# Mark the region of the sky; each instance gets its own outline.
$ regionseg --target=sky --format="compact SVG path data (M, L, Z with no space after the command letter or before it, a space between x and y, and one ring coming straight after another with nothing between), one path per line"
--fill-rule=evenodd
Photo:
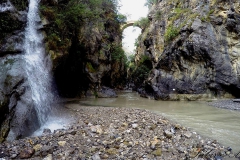
M145 6L144 5L146 1L147 0L118 0L121 2L119 2L121 6L119 11L122 15L123 14L127 15L127 21L138 20L142 17L146 17L148 12L148 8ZM124 38L123 41L123 47L124 49L130 51L128 52L133 52L135 48L134 44L135 42L135 40L141 32L141 29L137 27L129 27L125 29L123 33Z

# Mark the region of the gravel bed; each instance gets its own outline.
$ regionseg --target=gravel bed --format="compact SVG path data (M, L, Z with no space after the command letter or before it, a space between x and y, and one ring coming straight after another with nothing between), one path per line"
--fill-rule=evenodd
M171 122L165 118L149 111L137 109L97 107L88 107L82 106L77 109L69 108L75 118L75 123L73 124L67 129L55 130L53 134L49 129L45 129L42 136L36 137L30 137L0 144L0 160L17 159L29 159L38 160L42 159L47 160L57 159L86 160L116 159L117 160L161 160L194 159L204 160L207 159L214 159L229 156L233 156L230 148L224 148L215 140L203 138L195 132L188 129L183 126Z
M233 102L233 100L229 99L227 100L220 100L209 102L208 101L208 105L213 106L219 108L234 110L240 111L240 102Z

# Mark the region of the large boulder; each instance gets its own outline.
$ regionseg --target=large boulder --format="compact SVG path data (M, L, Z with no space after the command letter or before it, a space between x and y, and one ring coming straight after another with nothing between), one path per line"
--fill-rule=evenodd
M34 104L31 95L32 94L27 81L24 67L25 61L23 60L21 55L11 56L10 55L0 59L1 76L0 81L0 92L1 90L0 103L1 116L0 123L0 141L3 141L8 135L10 130L9 139L21 138L29 135L39 127L39 122L37 116L36 111L33 105Z

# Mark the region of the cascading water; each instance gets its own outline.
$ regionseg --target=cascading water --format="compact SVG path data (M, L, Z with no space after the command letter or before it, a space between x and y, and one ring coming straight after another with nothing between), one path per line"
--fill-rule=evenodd
M27 26L25 32L25 36L24 47L25 53L24 57L26 62L26 71L28 79L32 94L32 100L33 98L35 108L37 112L38 118L41 124L41 125L46 121L48 116L51 111L51 107L54 97L52 90L51 64L50 57L45 54L45 49L43 43L43 36L39 30L40 25L41 27L41 22L40 17L38 13L38 6L40 0L29 0L29 10L27 16Z

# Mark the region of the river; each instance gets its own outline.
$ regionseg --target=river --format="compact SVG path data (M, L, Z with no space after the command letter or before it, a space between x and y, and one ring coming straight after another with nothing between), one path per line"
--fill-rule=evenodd
M220 143L226 147L231 146L234 152L240 151L240 122L239 124L240 116L240 112L229 110L221 109L209 106L205 102L191 101L158 101L147 99L140 97L137 93L131 92L122 92L118 94L118 98L97 98L99 99L91 98L85 98L71 103L77 103L81 105L97 106L114 107L139 108L149 110L158 114L160 114L172 121L178 123L195 131L201 135L205 137L218 140Z

